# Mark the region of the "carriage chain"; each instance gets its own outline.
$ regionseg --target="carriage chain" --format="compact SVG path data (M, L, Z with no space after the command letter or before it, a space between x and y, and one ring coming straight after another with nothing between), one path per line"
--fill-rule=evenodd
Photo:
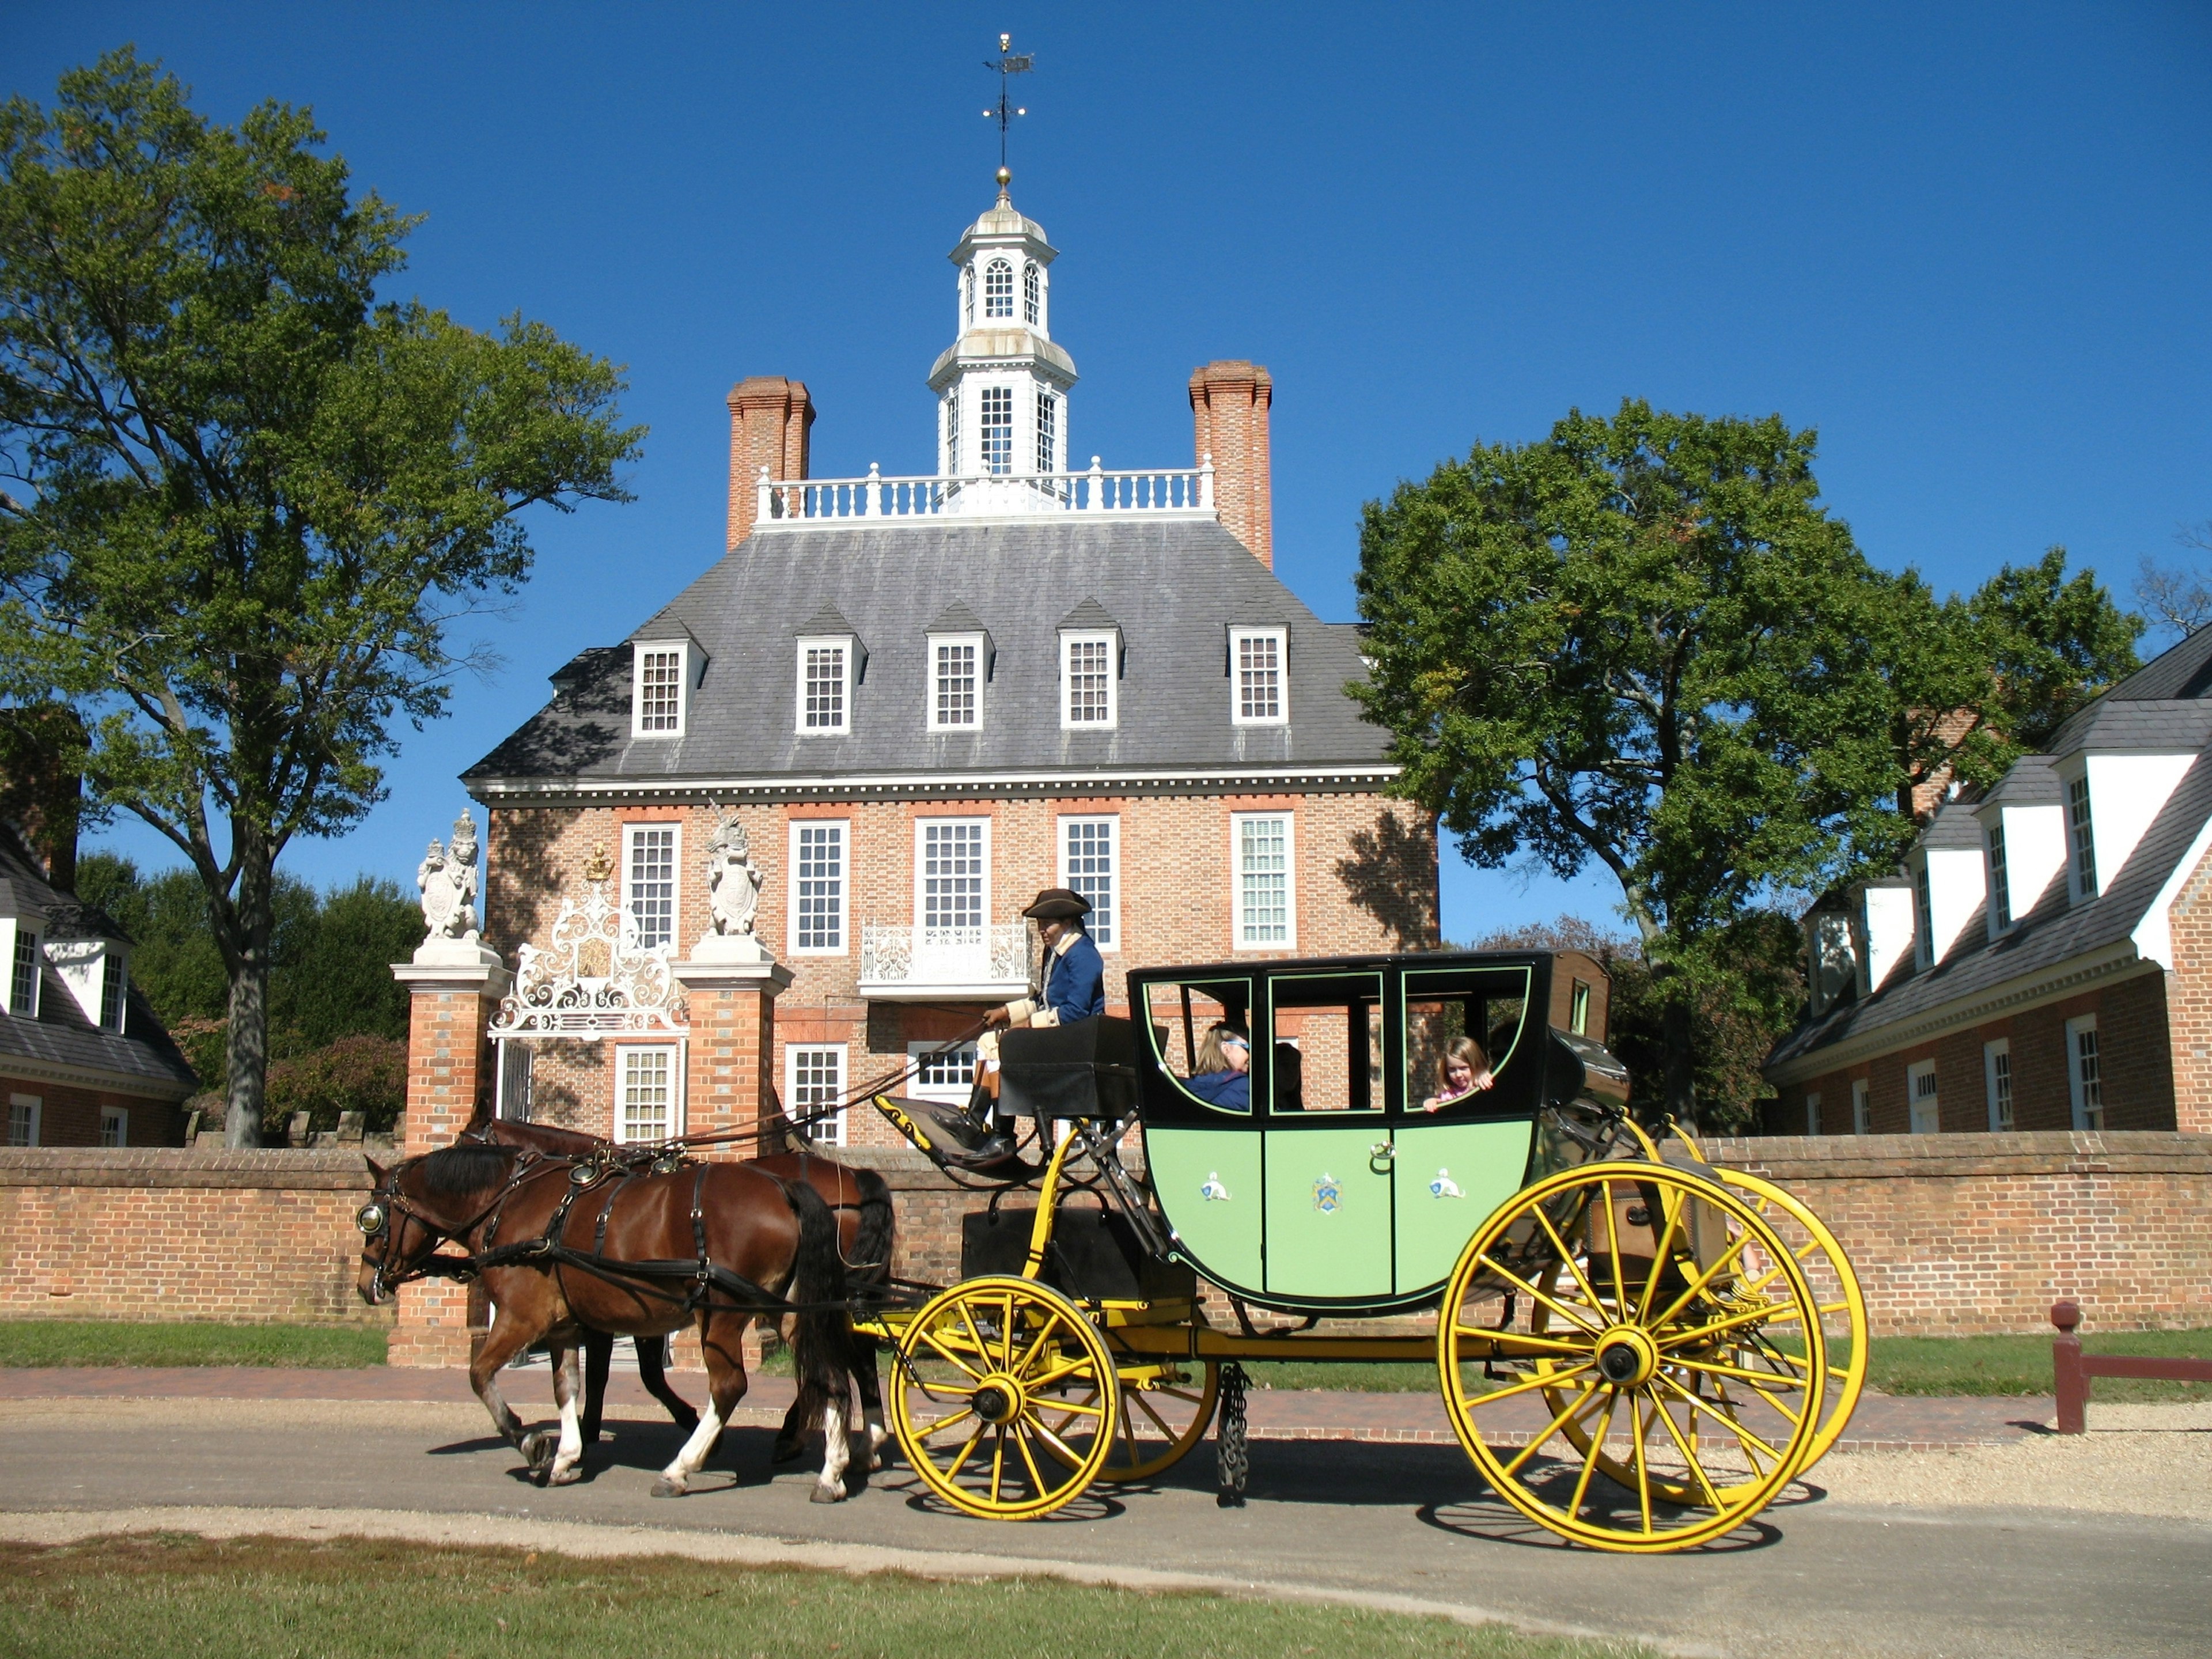
M1246 1411L1247 1375L1242 1364L1231 1359L1220 1367L1217 1446L1218 1480L1217 1503L1221 1507L1243 1507L1249 1469Z

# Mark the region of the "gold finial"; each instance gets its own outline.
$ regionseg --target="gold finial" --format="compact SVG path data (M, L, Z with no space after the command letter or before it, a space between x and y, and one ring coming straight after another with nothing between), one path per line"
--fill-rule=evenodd
M1009 189L1012 175L1010 169L1002 165L997 171L995 177L1000 191L1000 199L1004 202L1009 199Z

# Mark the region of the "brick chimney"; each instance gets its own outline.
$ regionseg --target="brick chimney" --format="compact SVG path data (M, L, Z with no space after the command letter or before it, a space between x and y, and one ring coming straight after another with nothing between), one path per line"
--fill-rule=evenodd
M772 480L799 480L808 477L809 432L816 415L804 384L779 375L747 377L732 388L726 400L731 417L731 459L726 547L733 550L749 533L756 516L760 470L765 465Z
M13 825L45 866L47 881L65 893L74 893L82 799L79 770L87 741L86 730L75 711L59 703L38 703L0 711L0 819Z
M1269 422L1273 381L1267 370L1247 360L1210 362L1194 372L1188 387L1194 419L1195 458L1201 465L1209 454L1215 468L1214 498L1222 524L1272 570L1272 501Z

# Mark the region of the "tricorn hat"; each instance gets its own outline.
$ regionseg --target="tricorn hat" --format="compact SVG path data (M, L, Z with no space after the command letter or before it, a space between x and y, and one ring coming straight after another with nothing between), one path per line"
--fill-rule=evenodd
M1041 890L1033 902L1021 913L1025 916L1042 921L1076 921L1086 915L1092 908L1091 902L1077 892L1065 887L1054 887Z

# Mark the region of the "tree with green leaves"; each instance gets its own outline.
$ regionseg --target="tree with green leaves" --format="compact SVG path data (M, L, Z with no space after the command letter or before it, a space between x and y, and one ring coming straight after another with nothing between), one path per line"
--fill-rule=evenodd
M378 286L398 276L412 221L350 182L307 111L270 103L227 129L195 114L178 82L125 48L64 77L52 110L17 97L0 109L0 690L22 702L60 692L87 714L86 772L93 811L131 813L172 842L198 877L227 979L230 1144L252 1144L262 1119L276 860L295 836L341 833L379 799L394 723L437 717L458 672L489 666L489 653L452 639L455 623L515 591L532 563L525 510L628 498L618 477L643 434L618 422L619 370L517 317L488 335L416 301L379 299Z
M1732 928L1761 899L1823 885L1863 859L1893 857L1901 844L1884 648L1893 583L1866 564L1845 526L1822 510L1812 468L1815 437L1772 417L1758 421L1667 414L1629 400L1611 420L1572 412L1540 444L1481 447L1364 511L1358 588L1373 675L1351 690L1371 720L1389 728L1403 793L1438 813L1471 862L1492 868L1526 856L1568 878L1595 860L1613 873L1652 973L1660 1012L1664 1106L1686 1119L1695 1115L1695 1010L1734 974Z

